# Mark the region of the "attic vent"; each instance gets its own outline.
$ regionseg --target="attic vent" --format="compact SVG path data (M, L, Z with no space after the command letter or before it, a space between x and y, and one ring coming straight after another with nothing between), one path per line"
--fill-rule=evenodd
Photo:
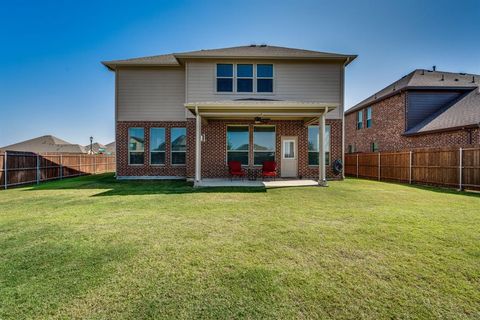
M472 79L472 83L475 83L475 76L473 76Z
M267 47L267 44L261 44L260 47Z
M258 45L254 44L250 44L250 47L256 47Z
M421 75L424 75L425 74L425 70L423 68L421 71Z
M442 81L446 80L444 78L444 74L442 74L441 82Z
M459 79L457 78L455 78L454 81L459 81Z

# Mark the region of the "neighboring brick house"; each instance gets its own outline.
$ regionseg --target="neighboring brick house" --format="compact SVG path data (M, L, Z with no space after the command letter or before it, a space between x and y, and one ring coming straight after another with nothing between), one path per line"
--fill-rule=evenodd
M110 70L115 71L115 99L117 178L147 178L151 179L182 178L193 179L197 185L204 178L217 178L228 177L228 160L239 160L245 168L259 168L265 160L273 160L277 162L279 176L293 178L317 178L322 185L328 179L342 178L331 169L333 161L343 159L344 68L357 56L262 45L247 46L169 54L149 57L103 62Z
M349 153L358 152L392 151L421 148L466 147L480 144L480 94L479 89L480 75L423 70L416 70L361 102L345 112L345 151Z

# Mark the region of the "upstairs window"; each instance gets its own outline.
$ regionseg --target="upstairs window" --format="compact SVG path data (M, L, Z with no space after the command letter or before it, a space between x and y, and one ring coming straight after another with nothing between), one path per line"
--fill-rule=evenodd
M366 112L366 128L370 128L372 124L372 109L371 107L367 107Z
M239 64L238 63L236 72L237 76L237 92L253 92L253 65L251 64Z
M358 111L357 116L357 129L362 129L363 127L363 110L359 110L361 111Z
M371 151L374 152L378 152L379 150L378 143L374 142L372 142L371 145Z
M271 64L257 64L256 74L257 78L257 92L262 93L272 93L273 91L273 65Z
M217 64L216 84L217 88L217 92L233 92L233 64Z

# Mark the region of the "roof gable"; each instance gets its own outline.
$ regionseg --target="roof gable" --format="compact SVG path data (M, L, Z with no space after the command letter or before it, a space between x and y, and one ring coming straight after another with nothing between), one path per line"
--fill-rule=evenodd
M347 64L356 58L356 55L349 55L316 51L301 49L264 45L251 45L247 46L241 46L225 48L201 50L180 53L176 53L119 60L107 61L101 62L110 69L114 70L119 66L180 66L182 61L186 59L219 58L241 58L248 59L252 58L263 59L311 59L316 60L329 59L345 61Z

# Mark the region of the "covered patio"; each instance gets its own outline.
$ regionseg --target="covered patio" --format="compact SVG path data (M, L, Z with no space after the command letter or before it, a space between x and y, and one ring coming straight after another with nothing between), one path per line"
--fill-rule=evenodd
M338 107L338 105L325 103L305 101L287 101L260 99L240 99L238 100L186 103L185 107L195 115L195 171L194 180L195 186L201 187L216 186L262 186L264 187L279 186L316 185L327 186L325 162L325 119L328 112ZM231 181L228 179L204 179L202 176L202 146L205 142L206 138L202 131L202 126L208 126L208 120L227 120L237 121L246 120L261 124L265 120L271 121L292 120L299 121L301 127L318 126L318 179L313 180L293 179L263 182L265 181ZM277 154L276 161L279 161L280 157Z

